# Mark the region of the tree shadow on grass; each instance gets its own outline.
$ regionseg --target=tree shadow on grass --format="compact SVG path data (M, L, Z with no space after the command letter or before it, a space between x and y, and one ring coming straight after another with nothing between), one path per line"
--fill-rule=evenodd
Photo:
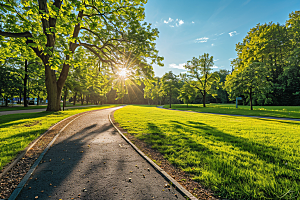
M187 124L176 121L171 121L175 131L180 134L183 134L183 132L189 132L195 134L201 135L207 137L214 142L215 140L224 142L236 147L245 152L250 152L248 153L254 154L260 159L265 162L273 164L277 163L282 164L281 168L282 167L289 169L297 170L297 168L290 165L284 165L285 163L292 162L287 158L289 153L276 146L272 145L267 145L254 141L252 141L246 138L238 137L220 131L216 128L200 122L188 121ZM199 129L200 131L195 132L195 129ZM283 153L277 153L281 151Z
M17 125L25 123L24 121L20 121L18 120L29 119L33 119L55 114L55 112L49 112L43 111L45 112L32 113L28 113L16 114L1 116L0 119L0 128L5 128L5 127Z

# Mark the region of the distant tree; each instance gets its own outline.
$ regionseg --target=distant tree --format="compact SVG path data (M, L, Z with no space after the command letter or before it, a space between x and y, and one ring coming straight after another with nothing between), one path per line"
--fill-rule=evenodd
M248 67L235 69L232 74L227 76L225 84L225 87L229 94L231 99L233 100L240 95L244 95L250 103L250 109L253 110L253 99L257 99L259 98L263 99L267 102L272 100L265 95L270 91L272 83L271 81L268 81L268 77L269 71L264 67L263 63L255 62L249 65Z
M217 102L226 103L228 102L228 94L224 87L225 82L226 80L226 76L230 74L230 72L231 71L222 69L215 72L219 75L220 79L220 83L218 84L217 95L216 100L217 98Z
M161 87L161 83L162 85L160 78L156 77L153 81L149 81L146 85L145 83L144 96L145 98L152 99L155 103L156 101L156 105L158 105L161 98L161 92L160 94Z
M219 77L218 73L214 72L211 72L214 64L213 61L213 56L209 56L208 52L203 54L205 55L199 56L199 58L193 57L193 59L192 60L187 62L187 63L184 67L188 70L187 74L193 81L190 82L194 87L198 89L202 96L203 102L203 107L206 107L205 103L206 101L206 96L207 94L211 94L215 92L214 88L212 88L213 83L218 83L220 78ZM213 95L216 96L216 94Z
M196 96L196 92L195 87L194 87L187 82L185 83L184 84L181 88L180 87L178 99L182 100L186 105L187 103L187 108L188 106L188 104L191 103Z
M162 82L161 91L163 96L164 94L169 97L169 107L171 108L172 101L172 97L177 95L178 93L179 84L177 76L171 71L165 73L162 78Z

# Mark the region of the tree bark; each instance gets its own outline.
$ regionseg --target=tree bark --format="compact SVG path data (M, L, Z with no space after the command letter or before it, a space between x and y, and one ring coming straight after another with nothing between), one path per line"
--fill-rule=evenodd
M61 99L61 95L62 89L58 90L55 71L51 69L51 68L47 63L45 66L45 74L46 78L45 80L48 97L48 102L47 111L60 111L61 109L60 103Z
M204 89L203 94L203 107L206 107L206 91Z
M40 102L39 94L37 100L37 105L39 105L39 100Z
M76 103L77 92L75 92L73 105L74 105L75 107Z
M88 105L89 99L89 95L86 95L86 105Z
M171 97L172 99L171 90L171 86L170 88L170 97L169 101L170 99L169 105L170 103L169 107L171 108Z
M64 91L63 104L63 111L66 106L66 100L68 93L68 91L66 87Z
M252 90L250 88L250 110L253 110L252 101Z
M81 95L81 105L83 105L84 101L84 97L82 93Z
M28 73L28 62L29 61L25 60L25 75L23 85L24 83L24 94L23 92L24 100L24 107L28 107L27 96L27 87Z
M8 99L9 98L5 97L5 107L8 107Z

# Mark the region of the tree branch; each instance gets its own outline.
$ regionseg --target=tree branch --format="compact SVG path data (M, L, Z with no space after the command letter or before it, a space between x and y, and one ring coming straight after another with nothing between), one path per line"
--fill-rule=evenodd
M4 32L0 30L0 35L7 37L32 37L32 34L31 33L27 31L22 33L18 33Z

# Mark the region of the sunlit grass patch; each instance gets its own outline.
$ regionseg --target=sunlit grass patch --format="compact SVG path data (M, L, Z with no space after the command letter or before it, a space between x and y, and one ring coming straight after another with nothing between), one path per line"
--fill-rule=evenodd
M51 112L27 113L6 115L4 116L0 116L0 170L8 163L21 151L32 141L45 132L49 127L58 122L70 116L83 112L93 110L101 109L118 106L119 105L105 105L99 106L73 109L65 110L67 111Z
M284 198L288 198L300 191L300 122L295 122L285 121L216 115L210 115L198 113L181 112L147 107L127 106L115 112L115 119L120 125L138 138L150 144L153 148L157 149L173 164L192 174L194 179L211 188L219 195L223 198L244 199L278 198L290 191Z
M212 113L229 114L241 115L262 116L267 116L285 118L300 118L300 106L254 106L252 111L251 111L249 106L243 106L239 105L237 109L234 104L207 104L205 108L202 105L198 104L189 104L188 107L184 104L172 104L172 109L183 110ZM169 108L169 106L165 104L164 108Z

